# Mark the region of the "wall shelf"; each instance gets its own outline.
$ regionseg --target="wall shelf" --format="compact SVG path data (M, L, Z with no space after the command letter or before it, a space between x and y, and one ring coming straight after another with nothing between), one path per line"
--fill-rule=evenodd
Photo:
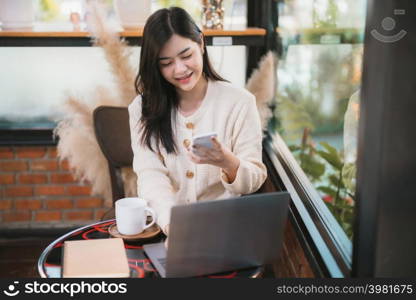
M92 46L91 36L89 32L85 31L38 31L0 31L0 47L85 47ZM262 28L256 28L252 27L244 30L203 30L208 45L221 46L235 45L256 46L264 46L265 42L266 30ZM125 38L130 45L141 45L143 29L137 31L124 31L119 33L122 38Z

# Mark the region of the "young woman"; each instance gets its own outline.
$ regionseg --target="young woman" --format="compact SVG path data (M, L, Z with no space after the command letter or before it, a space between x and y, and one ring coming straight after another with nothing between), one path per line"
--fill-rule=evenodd
M150 16L144 28L139 70L135 84L138 95L129 106L130 125L132 145L134 156L133 167L138 177L138 196L145 199L158 215L157 222L167 235L171 206L207 200L223 199L256 192L268 176L262 160L262 130L254 96L245 90L234 86L227 82L214 71L209 60L203 34L186 11L180 8L160 9ZM216 131L218 138L212 138L213 148L190 145L194 136Z

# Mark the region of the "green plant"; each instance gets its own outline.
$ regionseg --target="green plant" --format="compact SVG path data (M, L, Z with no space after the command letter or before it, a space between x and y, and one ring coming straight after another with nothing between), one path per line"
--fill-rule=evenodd
M313 23L315 28L334 28L337 26L337 22L339 13L338 5L337 5L335 0L331 0L323 1L322 0L318 1L314 0L313 19ZM323 11L322 9L323 7L327 8Z
M49 21L54 20L58 18L60 13L59 9L59 5L57 4L55 0L40 0L39 5L40 11L42 12L41 15L41 20L44 21Z
M354 200L354 192L350 189L351 185L346 185L345 182L351 182L352 178L355 174L349 165L348 177L346 177L342 153L338 151L326 142L320 142L321 150L316 147L309 134L310 130L305 129L303 138L300 146L296 145L288 146L299 162L303 170L307 175L311 181L317 185L317 190L321 193L322 199L351 240L353 235L352 224L353 224Z

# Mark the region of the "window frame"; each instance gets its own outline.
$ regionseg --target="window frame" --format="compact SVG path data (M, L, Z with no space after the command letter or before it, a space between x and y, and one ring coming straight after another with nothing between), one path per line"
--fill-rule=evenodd
M0 146L27 145L56 145L58 141L58 137L54 137L53 134L54 129L0 129Z
M416 221L414 214L416 206L414 199L414 186L411 175L416 173L414 150L416 143L414 133L416 104L413 91L409 85L409 78L414 78L416 58L411 50L415 45L415 36L416 20L407 15L396 18L399 30L406 29L408 36L394 43L383 43L372 36L372 30L379 29L383 19L397 9L408 12L416 10L416 2L393 0L381 5L375 0L368 0L365 31L363 68L360 117L357 155L357 180L352 262L350 271L341 268L345 276L368 278L373 277L406 278L416 274L414 249L416 245L415 231ZM332 241L315 230L320 221L313 218L315 213L305 209L305 204L314 203L308 197L308 184L300 180L306 175L301 171L299 175L293 166L297 164L292 154L278 135L272 135L264 149L270 156L274 167L292 196L293 203L299 217L300 236L304 236L309 246L303 249L324 260L329 253L325 251ZM335 266L321 260L322 275L332 275L331 271L324 273L330 268ZM338 265L344 256L334 247L332 256ZM320 240L327 244L319 244Z
M72 33L68 36L55 36L57 33L51 33L50 36L46 33L39 33L39 37L37 33L27 36L21 35L17 32L8 32L0 34L0 47L91 47L93 42L86 32L78 33ZM16 129L0 128L0 145L57 145L57 139L53 137L54 128L46 128L42 129L29 127L27 128ZM226 37L231 38L232 46L246 46L249 52L251 48L265 47L266 39L266 31L262 28L254 28L251 26L245 34L243 30L230 30L224 34L219 31L206 31L205 39L207 46L223 46L220 44L216 45L213 38L222 38ZM123 32L120 37L125 39L129 45L137 45L141 48L142 36L138 33L134 33L134 36L129 36L130 32ZM251 72L254 67L247 65L246 73ZM251 60L250 55L248 55L248 60Z
M305 174L282 138L277 132L270 133L265 143L265 150L282 181L286 190L290 193L292 199L294 211L293 215L299 228L298 234L302 234L307 246L304 251L309 251L308 256L314 258L318 264L319 271L317 275L321 274L324 277L328 277L341 278L350 276L352 264L352 244L341 227L326 206Z

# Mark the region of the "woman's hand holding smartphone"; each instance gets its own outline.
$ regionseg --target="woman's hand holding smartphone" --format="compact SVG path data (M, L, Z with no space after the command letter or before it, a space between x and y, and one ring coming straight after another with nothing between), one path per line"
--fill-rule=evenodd
M234 181L240 162L238 158L227 148L222 146L220 142L217 139L217 133L208 133L206 134L193 137L192 150L188 151L188 154L191 160L192 161L197 164L208 164L216 166L222 168L225 173L227 174L228 180L230 183Z
M209 133L200 135L194 136L192 142L192 150L194 154L198 155L198 149L199 147L203 147L207 148L212 149L214 148L214 144L212 140L212 138L216 138L217 137L217 133L213 132Z

